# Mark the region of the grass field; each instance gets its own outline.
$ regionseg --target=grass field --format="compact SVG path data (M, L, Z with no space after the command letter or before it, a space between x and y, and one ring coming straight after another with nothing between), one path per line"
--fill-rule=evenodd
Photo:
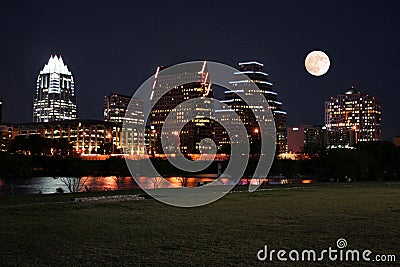
M245 192L233 193L214 203L203 207L187 209L168 206L151 199L132 202L104 203L69 203L70 195L0 197L0 265L28 266L36 265L67 266L112 266L134 265L147 266L178 266L189 265L212 266L282 266L295 265L291 262L259 262L256 253L266 245L271 249L300 250L309 249L320 251L329 247L336 248L336 239L345 238L348 244L347 249L370 250L375 254L396 254L396 263L376 264L376 266L394 266L400 262L400 184L372 184L311 185L305 188L295 189L279 188L275 190L250 193ZM323 261L318 266L356 265L353 263ZM315 263L300 262L297 266L311 266ZM361 264L371 267L371 262Z

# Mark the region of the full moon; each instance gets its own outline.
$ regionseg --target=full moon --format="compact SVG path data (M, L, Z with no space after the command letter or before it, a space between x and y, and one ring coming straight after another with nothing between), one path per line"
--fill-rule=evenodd
M321 76L325 74L329 69L330 65L330 60L328 56L323 52L321 51L311 51L307 56L305 60L305 66L307 71L312 75L317 76Z

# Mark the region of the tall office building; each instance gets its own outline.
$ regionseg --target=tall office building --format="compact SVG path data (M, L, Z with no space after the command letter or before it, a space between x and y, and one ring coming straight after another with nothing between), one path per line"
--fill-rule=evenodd
M235 137L239 137L239 128L243 123L240 118L234 119L231 117L231 113L236 111L230 108L224 108L218 107L220 108L216 109L214 114L216 121L218 121L229 127L231 129L230 134ZM227 129L223 127L220 123L215 122L214 127L215 136L215 140L217 147L219 153L225 153L229 154L231 150L232 140L230 140L229 134Z
M326 147L328 140L328 135L325 126L315 125L298 125L300 126L288 127L288 149L290 153L299 153L311 151L315 150L317 148L321 148Z
M62 57L51 56L48 62L40 72L37 81L33 104L33 118L34 122L47 122L77 119L77 115L76 94L75 96L74 80L72 74L64 63Z
M104 121L113 122L122 127L121 145L125 154L142 156L145 152L144 111L144 106L143 101L136 98L116 93L114 93L104 97ZM121 126L124 122L124 127Z
M113 93L108 96L104 96L104 120L107 121L118 122L122 122L124 121L125 113L131 100L131 96L122 95L122 94Z
M251 140L258 140L259 131L256 119L250 108L235 92L236 90L240 90L244 87L249 86L249 81L241 78L243 74L247 75L258 87L262 94L263 94L274 117L276 127L277 141L276 139L277 147L277 153L287 153L287 139L286 116L286 112L282 110L282 102L278 101L277 93L272 89L273 85L268 78L269 75L263 71L264 64L254 61L239 63L239 72L234 73L235 77L231 83L231 90L225 92L225 99L223 102L229 106L240 116Z
M377 141L381 139L381 107L379 102L375 97L364 94L360 92L353 87L351 87L347 92L339 94L336 98L332 96L330 100L325 102L325 125L328 131L337 134L332 134L329 136L339 136L333 140L328 140L331 146L340 147L352 146L358 142L371 141Z
M206 62L202 63L185 66L181 73L176 73L176 70L171 71L164 67L158 67L156 72L151 99L154 105L151 111L150 116L151 129L154 136L158 136L152 148L158 153L162 153L160 139L161 135L167 140L174 135L179 135L179 148L183 154L199 154L201 149L208 149L205 147L201 147L200 141L205 138L212 138L213 128L213 120L210 119L213 113L211 105L212 101L207 99L213 96L213 92L208 77L208 72ZM201 106L193 106L187 107L178 105L188 100L199 97L204 98L204 100L210 104L210 108L205 108ZM184 126L179 134L176 130L178 125L182 124L194 110L201 113ZM174 87L167 93L161 97L162 90L178 84L180 85ZM171 124L164 124L168 115L173 116ZM172 110L177 107L176 113L170 114ZM160 97L159 101L155 101Z

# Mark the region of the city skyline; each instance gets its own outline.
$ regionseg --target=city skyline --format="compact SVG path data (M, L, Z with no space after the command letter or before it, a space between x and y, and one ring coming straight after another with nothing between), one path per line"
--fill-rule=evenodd
M34 96L34 104L33 108L34 122L60 121L74 119L94 119L92 118L80 118L76 116L77 111L76 100L74 93L74 81L71 72L64 63L61 55L51 55L49 60L40 72L37 81L37 87ZM290 125L286 126L286 112L281 110L282 102L276 100L277 93L272 90L273 83L268 81L268 73L263 72L264 65L256 61L243 62L239 64L239 71L233 74L233 78L237 74L245 74L257 83L259 87L268 86L266 93L275 95L275 98L267 100L273 111L280 113L275 115L283 114L283 120L275 117L275 123L277 127L278 135L277 144L286 148L281 150L281 154L287 151L286 133ZM126 107L131 100L130 96L113 92L109 95L104 96L103 120L110 121L122 122ZM38 108L39 104L48 98L44 99L38 99L45 92L50 92L62 95L63 90L72 90L72 94L74 102L71 110L64 114L58 112L55 117L54 108L50 107L45 107L42 105ZM226 97L227 93L231 92L232 88L224 88L225 97L215 97L223 102L230 102L232 97ZM347 97L350 92L359 94L359 92L353 85L351 88L344 93L339 93L338 96L343 95ZM47 114L45 116L38 111L44 109L49 113L53 112L53 118ZM379 124L379 132L377 132L377 137L373 140L381 140L381 129ZM163 69L168 68L158 66L156 72L156 78L158 72ZM326 116L328 99L325 103L325 125L326 123ZM74 116L67 118L73 110ZM330 96L331 101L337 98ZM111 111L111 101L114 107ZM236 82L231 82L232 85L236 85ZM375 101L375 96L370 97ZM254 134L251 129L249 134ZM212 92L211 83L209 87ZM55 105L49 100L51 105ZM235 109L237 113L241 111ZM54 74L57 76L55 80ZM278 107L278 111L274 110ZM246 118L242 118L246 122ZM59 105L58 108L63 107ZM255 125L250 128L253 129Z
M103 114L98 107L102 105L104 96L113 91L131 95L138 86L153 73L157 65L169 65L192 60L211 60L235 66L237 62L253 59L265 62L265 70L273 76L273 80L288 113L287 125L308 124L319 124L323 122L323 102L353 85L365 93L376 97L381 101L383 109L382 131L384 140L391 140L400 130L396 116L400 110L393 100L399 97L400 92L396 90L399 54L398 49L400 20L396 14L399 4L391 2L375 5L364 3L347 2L323 3L316 2L298 3L275 3L253 2L250 8L244 9L233 3L204 3L204 13L183 4L149 3L138 4L122 1L117 5L110 5L106 2L94 2L76 3L73 19L68 11L55 4L25 2L22 6L11 2L2 9L0 18L4 39L1 45L2 65L0 75L0 89L4 104L4 120L14 122L28 122L31 117L31 106L37 70L46 62L50 54L62 54L70 65L76 83L79 111L79 117L101 119ZM323 77L313 77L304 69L304 60L308 52L318 49L326 52L331 60L331 68ZM202 20L193 20L198 15Z
M400 1L324 1L318 0L296 1L235 0L171 1L91 0L3 1L0 11L0 223L0 266L242 266L279 265L342 266L399 265L400 229L400 114L398 80L400 69Z

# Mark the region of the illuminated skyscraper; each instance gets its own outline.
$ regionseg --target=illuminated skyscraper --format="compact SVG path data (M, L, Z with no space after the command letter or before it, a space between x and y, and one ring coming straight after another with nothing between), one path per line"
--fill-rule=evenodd
M240 118L236 119L232 118L231 115L232 112L236 112L233 109L229 108L220 107L215 110L215 115L216 120L221 122L228 126L231 130L230 131L231 135L236 136L234 137L239 137L239 128L243 123ZM230 149L233 141L231 141L229 135L228 130L223 127L220 123L215 122L214 127L215 135L215 139L219 154L220 153L230 153Z
M144 110L143 101L134 97L114 93L104 97L104 121L113 122L118 126L122 127L122 132L121 145L123 148L124 153L132 155L143 155L145 152L145 134L143 130L144 128ZM122 126L124 122L124 128Z
M339 136L348 136L348 138L341 138L339 144L336 140L333 145L331 141L327 141L334 146L353 146L356 142L373 141L377 141L381 139L381 107L379 102L375 97L367 95L361 93L352 86L347 92L339 94L336 98L332 96L330 100L325 102L325 124L328 131L339 133Z
M76 98L74 84L74 80L72 74L64 63L62 57L51 56L48 62L40 72L38 78L37 77L36 91L34 95L33 110L33 118L34 122L46 122L68 120L77 118L77 113Z
M239 63L239 69L240 71L235 74L234 81L230 82L231 86L231 90L225 92L225 101L221 101L229 106L239 115L243 122L249 136L250 140L259 140L258 136L260 133L258 129L258 125L255 117L250 108L235 92L236 90L240 90L244 87L249 86L249 81L241 79L235 77L242 77L243 74L247 75L258 87L261 92L264 96L273 115L275 121L277 138L276 142L277 146L277 153L283 153L287 152L287 139L286 116L286 112L282 110L282 102L279 101L277 97L277 93L272 89L273 85L268 79L268 74L263 71L263 64L258 62L253 61L249 62Z
M113 93L108 96L104 96L104 120L107 121L119 122L123 122L125 114L126 111L131 100L131 96L122 95L120 94Z
M200 141L205 138L211 138L213 130L213 121L209 119L212 115L212 109L196 106L187 107L178 105L190 99L204 97L206 101L213 96L213 92L208 77L206 62L202 63L185 66L181 73L169 72L169 70L162 67L157 68L151 99L154 105L151 111L151 124L152 130L157 137L157 142L155 149L158 153L162 152L160 148L160 138L162 134L168 140L172 134L179 135L179 147L183 154L199 154L201 149L200 145ZM180 133L176 132L177 125L179 125L188 118L193 110L199 111L205 116L199 115L184 126ZM179 84L163 96L155 103L154 103L161 95L162 89L169 88L173 84ZM173 116L172 123L164 124L168 115ZM170 112L177 106L177 112L170 115ZM210 99L209 103L211 107L212 101ZM160 73L164 68L165 70Z

